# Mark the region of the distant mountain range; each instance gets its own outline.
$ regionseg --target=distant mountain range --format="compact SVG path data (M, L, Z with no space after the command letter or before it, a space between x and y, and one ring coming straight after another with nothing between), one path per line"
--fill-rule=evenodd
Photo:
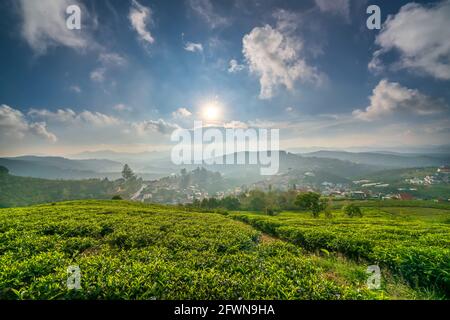
M111 151L100 151L98 152L87 152L73 156L77 159L70 159L59 157L26 156L6 158L0 158L0 165L8 168L12 175L51 179L74 179L103 178L116 179L120 177L123 164L128 163L137 174L145 180L155 179L178 172L183 168L190 170L200 167L204 167L208 170L221 173L228 179L234 181L237 185L261 180L260 165L217 165L191 165L177 166L172 163L168 152L123 153ZM315 152L298 154L283 151L279 152L280 167L279 174L294 170L301 172L313 171L349 179L371 173L389 169L424 167L435 167L450 164L450 155L443 153L426 155L422 154L405 154L390 152L363 152L327 151L323 150ZM247 160L251 153L246 151L245 155Z
M377 166L383 168L402 168L425 167L432 167L446 165L450 164L450 155L446 154L435 154L431 155L413 154L404 154L389 152L381 153L383 152L366 152L354 153L342 151L317 151L319 152L314 152L302 154L303 157L324 158L328 158L337 159L345 161L350 161L354 163Z
M0 158L0 165L8 168L11 174L18 176L52 179L70 179L107 178L119 178L122 167L121 163L109 160L74 160L61 157L49 157L27 156L20 157L6 158Z

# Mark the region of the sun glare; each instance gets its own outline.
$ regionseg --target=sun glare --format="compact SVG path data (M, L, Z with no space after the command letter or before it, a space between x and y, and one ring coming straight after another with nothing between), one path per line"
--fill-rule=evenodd
M202 108L201 113L202 118L207 121L215 121L220 120L221 114L221 109L220 105L216 102L210 102L205 104Z

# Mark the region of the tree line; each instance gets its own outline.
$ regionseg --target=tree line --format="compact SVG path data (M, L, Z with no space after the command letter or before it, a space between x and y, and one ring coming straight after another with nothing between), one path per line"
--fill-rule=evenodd
M245 211L255 211L262 212L269 215L275 215L281 211L290 210L302 210L310 212L312 216L316 218L323 214L328 218L332 218L330 199L322 196L318 193L312 192L305 192L299 193L293 190L287 191L272 191L266 192L259 190L253 190L236 196L228 196L219 199L214 197L206 198L201 200L195 199L192 203L187 205L187 207L209 210L223 209L227 210L236 211L240 210ZM350 204L341 208L345 214L350 217L362 217L361 209L356 204Z

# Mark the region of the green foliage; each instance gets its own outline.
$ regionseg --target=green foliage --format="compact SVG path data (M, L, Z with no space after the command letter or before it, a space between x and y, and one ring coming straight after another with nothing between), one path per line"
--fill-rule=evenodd
M205 198L201 201L197 199L194 199L192 204L188 205L185 205L188 207L204 209L217 209L217 208L229 210L239 210L240 208L240 204L239 199L236 198L231 196L228 196L221 199L218 199L213 197L209 198Z
M121 196L119 195L115 195L110 199L115 200L123 200Z
M354 204L350 204L348 205L343 207L343 212L349 217L362 217L362 212L359 206L358 206Z
M300 193L297 197L295 203L300 209L308 210L312 212L313 217L318 217L320 213L326 210L328 206L328 200L326 199L321 198L321 195L317 193L311 192L308 192L304 193Z
M247 225L219 214L205 214L194 212L185 212L183 208L117 201L75 201L48 205L0 210L0 299L249 299L361 299L380 298L377 294L356 283L347 283L341 279L330 279L317 264L317 258L313 259L303 254L302 250L291 244L276 240L265 243L260 240L260 232ZM66 286L67 268L72 265L79 266L81 271L81 290L68 290Z
M14 176L7 174L0 174L0 207L9 207L29 205L56 201L80 199L110 199L115 192L118 184L107 180L92 179L75 181L73 180L51 180Z

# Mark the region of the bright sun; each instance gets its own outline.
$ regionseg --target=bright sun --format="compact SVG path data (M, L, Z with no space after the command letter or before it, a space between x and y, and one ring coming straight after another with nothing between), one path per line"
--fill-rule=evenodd
M221 109L218 103L216 102L209 102L211 103L206 103L202 108L201 112L202 116L203 119L209 121L214 121L218 120L221 116Z

